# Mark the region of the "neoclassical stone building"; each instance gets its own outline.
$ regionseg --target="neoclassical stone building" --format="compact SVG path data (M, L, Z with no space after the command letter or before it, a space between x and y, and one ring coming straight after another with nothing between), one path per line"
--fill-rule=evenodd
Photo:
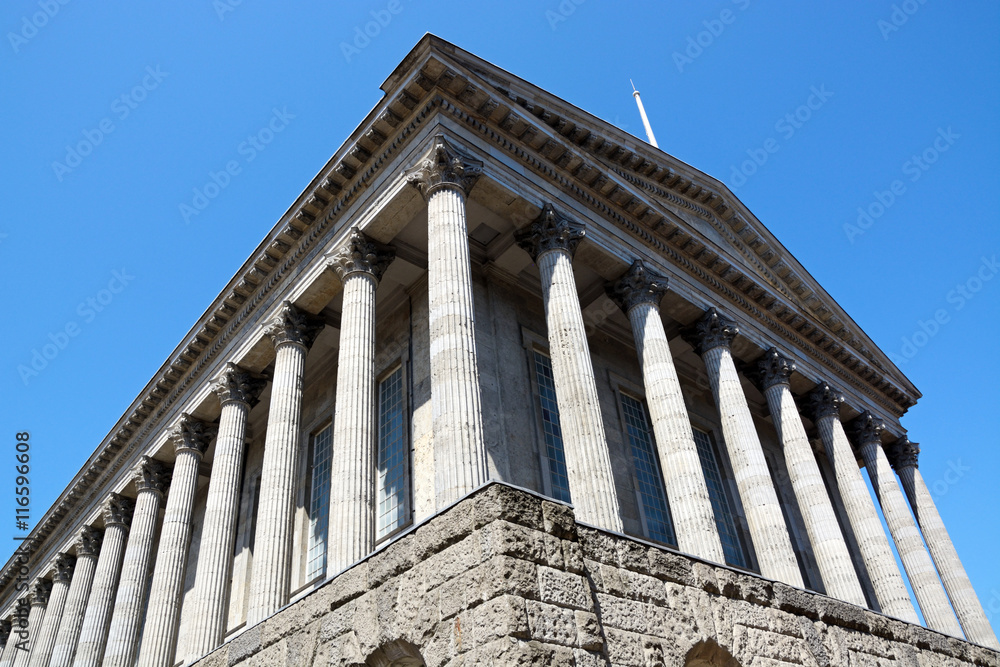
M424 37L382 85L385 96L283 216L113 428L0 575L0 667L230 665L604 665L701 667L727 665L999 665L999 645L917 468L918 448L898 421L920 393L723 183L433 35Z

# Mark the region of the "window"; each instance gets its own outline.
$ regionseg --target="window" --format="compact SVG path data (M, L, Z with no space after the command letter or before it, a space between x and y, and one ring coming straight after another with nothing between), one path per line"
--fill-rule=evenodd
M376 539L384 538L408 523L409 488L408 469L408 440L406 431L405 398L403 387L403 368L399 367L380 382L378 389L378 422Z
M695 428L693 433L702 465L725 557L728 564L746 568L747 564L739 537L730 503L726 494L712 437L709 433Z
M565 502L571 502L570 492L558 408L554 386L550 357L533 350L533 355L536 377L544 442L543 460L546 464L551 489L550 496Z
M309 525L306 581L311 581L325 573L327 561L327 541L329 520L332 438L332 425L329 425L313 436L309 514Z
M642 402L626 394L620 393L623 418L634 464L640 507L647 534L652 539L676 546L676 539L657 456L649 426L649 421L645 406Z

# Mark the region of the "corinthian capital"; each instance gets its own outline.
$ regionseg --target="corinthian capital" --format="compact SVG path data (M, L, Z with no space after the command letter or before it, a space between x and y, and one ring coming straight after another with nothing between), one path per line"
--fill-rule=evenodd
M334 270L343 282L348 276L354 273L366 273L372 275L379 282L384 272L395 257L395 250L390 247L375 242L355 227L343 244L328 257L327 265Z
M757 362L757 374L761 390L765 390L776 384L789 384L791 375L796 369L795 363L782 356L776 348L772 347Z
M288 301L284 301L277 314L265 328L265 333L272 341L275 348L287 344L299 345L306 349L310 348L325 325L321 320L304 312Z
M840 415L840 407L844 402L844 396L825 382L820 382L808 395L806 399L806 404L809 414L814 422L818 422L820 418L831 416L835 417L839 419Z
M30 599L32 606L38 606L45 607L48 603L52 588L52 581L39 579L31 585L29 593Z
M858 447L862 448L868 445L881 445L881 434L885 427L884 422L868 411L866 411L851 421L849 429Z
M162 463L147 456L142 456L133 473L133 479L137 492L152 491L162 496L168 487L171 474L169 469Z
M910 467L917 468L920 451L919 443L911 442L905 434L887 447L887 454L891 465L897 472L905 468Z
M441 135L436 135L430 153L409 170L405 172L407 182L417 188L426 199L436 190L445 187L459 189L467 195L482 173L483 163L453 145Z
M53 565L54 568L53 581L68 584L70 583L75 566L76 558L71 555L63 553L59 553L54 560Z
M634 306L644 303L649 303L657 307L667 291L668 279L645 267L641 260L635 260L628 271L615 281L606 285L606 294L627 314Z
M684 332L685 339L694 346L696 352L700 355L714 348L722 346L729 348L734 338L740 333L736 322L723 318L714 307L707 310L703 316Z
M200 458L204 454L216 432L216 428L202 421L195 419L186 413L182 413L180 418L173 426L168 435L168 440L173 444L176 454L186 450L194 453Z
M584 226L559 214L551 204L545 204L539 216L526 227L515 232L514 238L518 245L527 251L536 262L539 256L549 251L556 250L565 250L572 256L580 242L585 237L586 233Z
M134 501L116 493L111 493L102 508L102 513L106 527L117 525L127 528L130 526L134 509Z
M96 556L99 554L103 539L103 532L91 526L86 526L82 529L77 546L77 556Z
M265 378L251 373L232 363L227 363L225 368L211 388L218 396L222 405L231 402L240 402L252 407L256 404L267 382Z

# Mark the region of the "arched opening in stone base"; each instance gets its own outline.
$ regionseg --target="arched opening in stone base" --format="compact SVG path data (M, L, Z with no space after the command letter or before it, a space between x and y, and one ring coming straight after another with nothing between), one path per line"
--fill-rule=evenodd
M425 667L425 663L417 647L408 641L402 640L395 640L379 647L366 659L365 664L369 667Z
M720 646L713 640L709 639L697 643L690 649L685 658L684 667L741 667L740 663L725 649Z

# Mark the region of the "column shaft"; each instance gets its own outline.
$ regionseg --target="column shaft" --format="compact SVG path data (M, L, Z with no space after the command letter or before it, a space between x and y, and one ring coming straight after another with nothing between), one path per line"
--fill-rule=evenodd
M774 486L730 350L723 344L703 352L703 357L715 401L719 411L723 436L746 516L761 572L764 576L799 587L804 585Z
M200 658L221 644L226 630L226 620L231 583L232 559L236 534L236 526L239 508L239 495L243 466L247 418L250 408L247 402L232 400L223 402L219 429L208 492L197 565L193 603L197 605L197 618L190 641L181 644L189 647L189 659Z
M853 451L838 417L834 415L819 415L816 422L827 456L834 468L837 486L882 612L911 623L920 624L917 617L870 494L864 482Z
M788 384L781 382L765 388L765 394L783 450L791 484L802 515L827 595L864 607L868 605L833 507Z
M297 457L299 446L299 430L306 347L293 343L286 343L278 346L268 419L264 456L261 475L263 481L259 504L247 622L251 626L269 616L287 603L289 594L293 512L297 477Z
M881 444L874 440L861 443L861 449L872 484L880 501L885 519L928 627L958 637L963 636L956 617L952 610L946 594L916 525L913 519Z
M428 196L428 261L432 423L436 484L436 506L441 508L463 497L488 479L475 335L473 293L464 194L458 187L439 187Z
M36 638L40 630L45 615L46 609L45 605L36 603L32 603L29 611L27 628L28 632L28 637L25 643L27 650L16 650L12 667L26 667L29 663L30 657L36 644Z
M969 641L1000 650L1000 645L941 518L933 499L917 466L897 467L900 479L908 496L943 583L954 607L963 630Z
M201 453L190 449L182 449L177 452L169 495L167 500L161 536L150 591L150 598L139 653L139 664L145 667L170 667L174 662L176 651L177 628L181 606L183 584L186 568L191 526Z
M128 529L124 524L113 523L106 526L104 539L97 565L75 656L73 663L74 667L97 667L101 664L107 637L115 595L121 571Z
M374 366L375 352L375 301L376 277L369 273L355 272L346 276L344 284L332 453L327 574L341 571L370 553L374 545L375 442L376 430Z
M58 630L66 605L69 594L71 577L73 569L73 558L61 554L57 559L56 566L56 574L53 579L53 584L43 623L34 644L29 662L29 667L48 667L54 650Z
M158 462L147 459L139 465L140 475L136 482L139 486L133 518L116 597L102 665L106 667L132 667L137 653L140 627L145 609L146 595L152 561L152 547L155 540L160 507L166 482L166 472Z
M84 620L87 603L92 587L98 560L96 551L84 552L78 549L76 562L66 602L56 635L56 641L48 667L70 667L73 663Z
M662 473L680 550L719 563L726 563L704 474L681 389L658 307L647 301L635 305L628 312L642 369L647 402L653 426Z

